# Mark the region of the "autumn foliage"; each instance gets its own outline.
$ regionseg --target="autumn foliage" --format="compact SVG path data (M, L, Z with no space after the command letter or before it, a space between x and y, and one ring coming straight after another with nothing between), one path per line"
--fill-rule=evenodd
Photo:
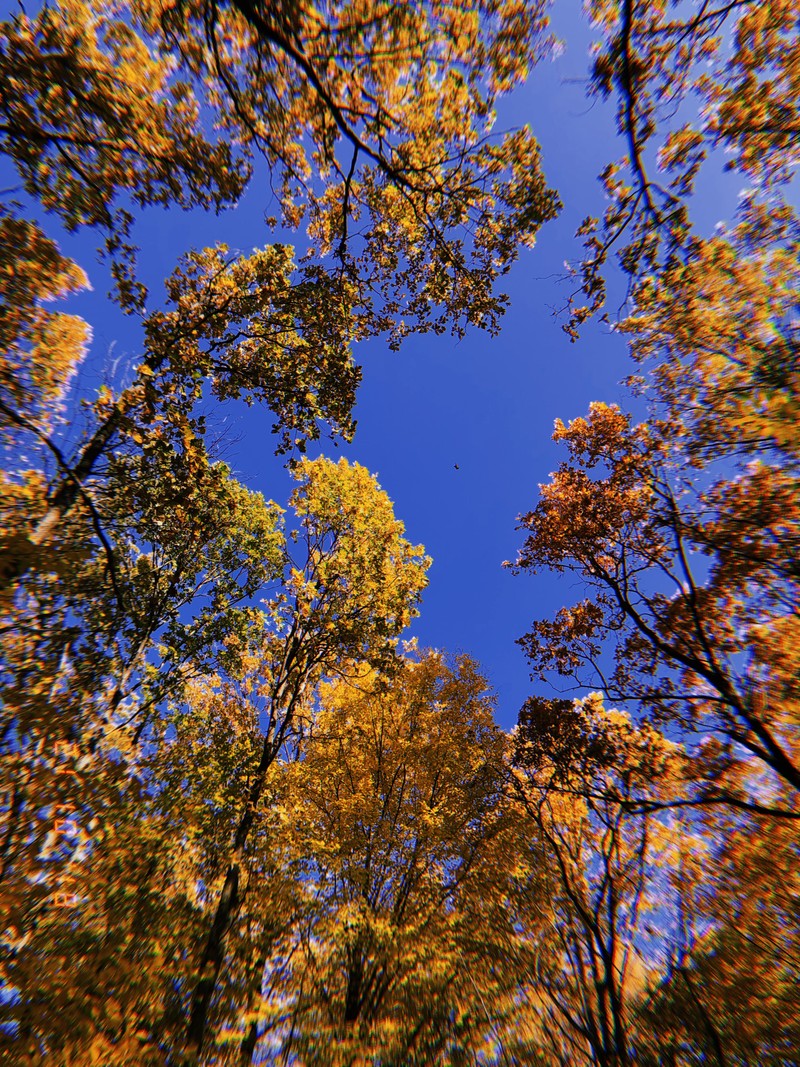
M798 160L799 56L795 5L786 0L724 4L594 0L590 93L615 100L621 155L602 171L607 210L582 224L583 260L570 269L565 326L572 337L605 303L609 272L622 269L628 297L613 327L630 351L629 403L599 403L554 430L564 457L524 516L516 571L568 574L578 596L520 638L536 687L510 734L496 726L490 687L471 657L419 650L405 631L418 613L429 564L373 475L357 463L305 455L309 441L354 436L358 341L377 337L396 350L411 333L499 329L502 277L559 207L530 128L494 133L495 106L552 47L545 3L508 0L413 3L232 0L65 0L8 17L0 39L0 146L16 185L0 205L0 634L0 1060L21 1066L291 1064L301 1067L789 1065L800 1046L798 828L800 816L800 486L798 482L798 221L791 183ZM188 249L170 269L163 298L146 290L137 262L136 219L149 208L221 212L266 175L277 208L249 255L220 246ZM74 379L92 342L91 325L68 309L88 277L58 246L59 227L94 239L138 351L126 380L75 396ZM265 404L295 488L275 502L240 483L216 451L222 404ZM733 217L709 235L695 220L693 195L719 161L748 183Z

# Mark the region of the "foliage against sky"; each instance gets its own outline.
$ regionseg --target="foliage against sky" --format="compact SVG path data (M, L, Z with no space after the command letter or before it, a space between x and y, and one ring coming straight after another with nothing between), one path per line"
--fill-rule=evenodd
M430 559L410 540L377 480L357 461L302 457L311 441L353 439L361 354L383 344L412 365L416 336L482 332L488 382L511 266L562 207L536 139L537 117L505 133L495 121L554 47L544 4L511 0L465 3L61 2L8 18L0 45L0 138L9 177L0 216L0 427L4 460L0 562L3 646L0 805L0 1049L8 1062L82 1064L597 1064L789 1064L797 1038L798 633L798 225L791 184L797 164L800 34L789 0L722 5L611 0L588 5L593 43L586 74L591 98L614 100L618 139L603 145L604 217L591 202L568 258L562 326L580 348L599 313L629 356L627 386L554 432L566 456L524 515L516 571L566 574L560 609L521 638L537 686L510 735L495 726L487 684L473 661L400 643L421 602ZM81 234L99 251L117 318L136 352L123 379L75 389L94 338L75 302L97 268L69 256ZM227 411L267 405L276 448L296 484L247 485L218 454ZM153 276L140 222L155 210L191 219L192 238ZM723 166L746 184L738 204L714 231L703 224L709 174ZM258 247L239 253L223 232L240 218ZM223 236L203 248L204 226ZM627 291L617 314L608 295Z

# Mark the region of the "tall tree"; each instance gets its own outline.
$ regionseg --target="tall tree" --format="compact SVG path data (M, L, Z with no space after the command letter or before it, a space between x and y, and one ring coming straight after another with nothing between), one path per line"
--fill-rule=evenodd
M516 566L578 575L584 598L534 625L522 641L537 679L602 691L613 703L627 704L641 728L654 724L684 744L669 778L626 802L629 813L688 807L683 824L706 858L701 871L681 860L666 874L681 891L661 904L665 921L673 899L675 942L661 953L662 966L633 1020L633 1045L641 1062L778 1062L791 1038L777 1025L774 1044L766 1037L773 988L765 969L782 976L794 963L779 942L797 935L797 914L783 881L750 850L754 825L773 846L775 868L786 869L794 862L800 762L797 676L798 544L797 352L798 226L790 188L798 152L796 13L788 2L678 5L599 0L589 8L598 36L590 92L615 99L624 154L600 175L609 201L602 220L588 217L579 231L585 242L566 330L575 338L582 323L605 304L609 259L613 252L630 284L615 328L628 339L636 370L627 383L648 402L648 418L637 425L617 407L593 403L588 416L555 427L569 453L522 522L527 535ZM698 227L694 199L717 167L738 172L747 186L730 218L707 237ZM748 865L781 935L776 943L749 909ZM569 703L554 702L561 731L575 715ZM734 1004L753 1022L737 1033ZM593 793L607 802L618 795L599 782ZM747 972L751 1008L745 1007L741 982ZM783 978L775 983L783 1007Z
M140 825L135 800L145 812L151 784L142 763L142 738L149 747L164 699L179 694L191 677L225 659L226 642L249 629L254 611L245 603L281 565L276 509L228 478L227 470L217 467L197 484L195 498L176 502L168 518L147 495L139 502L141 525L160 524L159 539L152 547L133 541L131 528L121 530L111 584L104 550L73 537L53 574L38 574L3 620L1 808L2 858L3 983L11 999L3 1002L11 1029L4 1032L22 1063L64 1046L49 1044L49 1027L75 1026L72 1042L83 1036L86 1014L105 1001L100 991L113 974L113 945L135 972L142 955L136 947L139 925L151 922L153 888L162 876L168 903L172 846L160 856L158 825ZM131 924L123 936L118 910L137 893L143 905L125 917ZM53 981L72 999L73 1013L51 997ZM105 976L92 986L91 956ZM208 605L186 615L199 597L208 597ZM80 966L82 974L71 984L69 971ZM141 855L125 856L139 842ZM193 516L182 524L181 508ZM71 967L57 963L67 953Z
M270 551L271 589L263 609L246 608L238 627L214 609L214 657L201 660L217 674L192 681L185 706L181 697L193 674L182 671L183 686L172 691L173 714L163 712L164 689L144 723L124 703L98 739L85 726L69 744L55 736L47 749L33 731L7 738L7 789L3 831L8 940L5 982L14 995L4 1005L9 1046L36 1063L59 1050L79 1061L95 1043L105 1057L124 1037L127 1056L162 1062L200 1055L213 1008L215 1024L229 1011L241 1011L241 966L250 966L248 924L274 923L267 907L283 883L261 893L260 907L241 915L243 883L253 872L255 841L270 829L270 767L304 729L303 713L321 677L347 671L355 660L389 668L398 636L415 612L428 562L420 549L407 543L387 497L362 467L318 459L297 465L298 488L290 502L298 524L288 542L272 528L272 541L261 535L249 549ZM111 989L119 1019L86 991L102 972L101 988ZM144 981L130 979L138 961L161 959ZM63 986L77 990L72 1014L59 1014ZM127 896L137 901L134 918L113 911ZM53 957L72 945L69 967L55 968ZM156 878L164 879L164 900L152 897ZM223 555L217 566L227 576L231 563ZM164 664L153 667L157 686L165 671ZM139 839L143 855L130 857ZM92 689L82 698L91 711Z
M724 477L702 489L683 461L682 439L670 436L670 423L653 421L636 426L617 408L594 403L588 418L557 425L555 438L566 443L570 456L542 489L540 503L522 520L528 535L515 566L523 570L547 567L579 574L590 596L537 624L521 641L539 678L552 672L582 685L598 686L614 701L631 701L638 711L686 732L693 758L686 772L690 795L675 796L676 801L719 802L795 816L800 781L796 641L798 587L793 548L798 526L796 479L777 468L756 463L734 481ZM795 799L784 805L784 785Z
M549 46L545 5L477 2L464 8L438 2L423 7L343 0L319 8L307 3L195 2L166 5L137 0L112 6L85 2L48 6L36 17L21 15L5 25L2 77L18 91L5 97L4 146L17 164L29 190L70 225L128 223L127 217L109 218L115 193L128 191L135 202L221 207L239 197L254 155L263 156L270 170L284 222L292 228L308 222L316 254L336 249L365 281L377 274L381 291L407 292L406 326L391 321L399 306L389 305L386 323L401 333L416 316L428 321L436 305L445 304L447 317L489 321L500 306L490 291L491 284L557 203L540 176L537 147L528 131L489 138L496 98L519 82ZM216 119L217 139L210 141L200 122L201 105Z
M597 693L582 702L529 700L521 715L512 750L514 791L529 821L531 843L538 851L551 906L544 932L540 932L533 957L535 970L526 976L531 993L529 1010L538 1017L546 1061L569 1067L584 1064L600 1067L623 1067L637 1062L635 1029L637 1002L647 987L649 969L655 965L659 947L648 933L647 917L655 915L665 937L671 920L663 879L672 834L667 818L653 816L647 803L656 794L670 796L670 781L676 770L675 747L652 727L634 727L626 715L605 709ZM541 908L541 900L522 895L518 906L522 923L527 910Z
M7 612L4 728L11 747L48 746L52 729L85 747L120 721L143 717L195 673L212 669L221 640L248 617L235 607L273 573L275 511L230 481L208 442L203 397L265 401L274 413L281 451L300 450L324 428L349 438L358 372L350 352L353 340L374 333L493 323L503 304L494 283L557 204L538 170L538 149L528 131L490 138L495 98L520 79L547 44L542 10L487 4L459 14L449 6L328 5L324 15L311 5L116 5L64 2L4 21L0 51L0 146L18 170L28 202L2 209L2 270L9 309L1 324L0 427L10 469L4 480L0 591ZM149 205L220 209L242 196L255 154L266 160L286 228L304 228L311 245L299 263L282 243L239 257L223 247L188 253L167 283L167 306L151 309L135 269L134 215ZM105 386L85 409L87 429L74 451L64 443L62 409L89 336L85 323L46 308L46 301L79 289L86 277L42 230L41 208L70 229L99 229L123 309L141 315L141 352L129 384L114 392ZM260 537L266 550L250 552Z
M200 1057L208 1028L209 1012L223 962L228 929L238 916L242 864L260 809L269 768L302 724L297 717L313 686L324 676L342 672L352 661L390 666L398 636L411 619L423 587L428 562L421 549L404 540L402 524L394 518L390 501L363 467L321 460L304 461L294 470L301 485L291 500L301 526L294 534L302 556L294 565L289 554L285 590L273 601L263 619L264 632L253 667L252 694L260 698L254 713L263 721L263 737L251 763L239 769L248 782L247 794L239 808L232 812L233 830L225 873L197 969L187 1034L189 1056Z
M421 587L425 561L404 541L385 501L363 470L322 466L303 467L305 557L288 572L276 508L233 481L209 442L202 399L266 401L275 416L280 450L298 452L323 429L349 437L357 371L350 345L368 335L387 334L394 345L409 331L494 327L505 303L495 283L558 205L541 174L536 143L528 130L491 135L496 98L517 83L548 45L540 5L360 4L113 4L65 0L3 21L0 48L0 147L20 175L19 201L2 208L2 274L10 308L0 324L0 430L10 469L4 479L0 590L4 605L2 863L8 909L4 1038L15 1055L144 1059L179 1053L187 1008L189 1056L199 1054L212 1008L224 1014L218 980L239 918L242 864L263 806L267 771L297 723L296 711L321 676L348 659L366 658L384 668ZM212 671L241 679L251 666L254 640L268 689L268 726L243 754L246 795L230 799L227 842L218 848L204 897L187 875L198 848L158 844L183 823L153 807L169 749L164 702L180 705L189 682ZM219 210L241 198L257 156L265 164L283 225L309 244L298 262L284 243L238 257L222 247L187 253L168 282L166 306L152 302L136 270L135 220L148 205ZM68 230L96 229L121 306L139 326L138 359L126 383L85 399L86 430L74 449L64 442L62 409L89 335L86 325L45 305L86 282L44 230L55 218ZM116 914L132 883L139 886L141 920L164 932L150 888L160 876L171 887L163 908L197 943L195 956L169 938L172 1001L131 977L150 957ZM64 951L84 1013L74 1029L51 980L34 999L32 977ZM253 597L281 575L286 583L264 614L253 609ZM130 858L139 829L153 863ZM128 969L123 979L107 952L116 944Z
M83 285L86 279L19 204L3 208L3 277L10 308L1 325L0 425L10 469L4 480L0 588L8 613L7 727L46 745L50 727L39 717L51 693L59 693L58 731L87 743L109 726L108 708L130 717L181 687L184 672L213 667L214 646L236 622L229 609L270 574L269 554L248 555L254 538L273 543L274 512L228 482L208 443L202 396L267 402L275 416L280 450L300 449L323 428L348 437L358 373L349 347L366 334L494 322L503 302L493 291L495 281L557 205L538 168L538 149L528 132L490 139L493 101L522 77L546 44L542 10L482 5L460 15L448 6L329 5L324 16L311 5L114 5L64 2L2 23L0 145L20 174L30 211L54 213L69 231L86 226L101 230L123 309L141 314L142 344L130 384L114 393L105 386L85 410L88 427L75 451L63 444L61 408L88 339L87 325L44 304ZM265 159L280 200L283 226L306 229L311 246L298 264L286 245L274 244L245 257L221 247L187 254L167 283L168 305L145 312L147 296L137 276L131 234L135 213L152 204L221 209L241 197L256 153ZM82 679L70 691L93 694L78 710L66 710L67 677ZM222 515L225 559L212 549ZM241 511L242 550L228 537ZM211 605L199 613L201 593Z
M2 144L19 171L27 192L72 229L89 224L104 230L121 303L126 310L143 309L147 295L135 273L131 208L156 203L220 208L241 196L254 152L265 158L280 205L282 224L294 230L305 224L310 246L297 270L293 292L317 306L315 316L305 316L289 295L290 335L284 360L325 335L340 366L347 366L349 343L368 334L388 332L395 343L410 329L461 329L466 322L493 327L503 304L493 285L558 204L539 170L537 145L527 129L496 139L489 136L496 97L519 81L546 45L546 20L539 6L484 4L459 14L448 4L413 6L335 4L323 15L310 4L101 5L64 3L3 24L0 76L5 87ZM48 487L50 504L44 520L27 529L32 546L46 540L75 501L77 490L111 447L130 411L130 389L103 408L87 441ZM260 286L265 306L286 301L289 252L275 245L261 254L271 264L275 288ZM250 361L248 386L281 407L272 375ZM6 553L1 566L5 584L24 573L26 562ZM324 401L314 414L346 428L349 409L328 412ZM199 120L203 106L216 121L219 137L209 142ZM203 380L214 373L202 360L184 371ZM18 432L29 431L26 412L11 405ZM142 364L146 378L159 369L147 353ZM295 395L318 391L314 379ZM300 440L310 430L293 424Z
M284 816L292 853L302 869L300 917L266 963L263 1000L253 1013L255 1063L259 1050L314 1065L378 1062L386 1065L477 1062L493 1027L510 1008L515 980L504 964L504 946L514 935L505 908L509 827L501 808L505 739L493 724L491 699L474 664L464 657L449 666L438 653L407 661L388 679L364 670L323 690L302 759L286 770Z
M700 1062L739 1067L754 1063L775 1065L791 1062L798 1041L797 936L800 906L797 878L797 836L793 824L758 816L744 823L723 813L712 821L712 847L704 854L705 877L699 881L693 903L694 928L644 1006L638 1029L638 1043L644 1063L690 1064Z

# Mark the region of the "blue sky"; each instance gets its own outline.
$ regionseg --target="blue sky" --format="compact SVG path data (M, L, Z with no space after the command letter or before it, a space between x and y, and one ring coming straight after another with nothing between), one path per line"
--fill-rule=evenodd
M511 303L497 338L473 330L460 342L446 337L413 339L396 355L375 344L363 346L364 379L357 408L358 432L349 453L378 474L412 540L423 542L434 561L421 616L414 628L421 644L470 653L478 660L498 696L497 718L506 729L514 725L519 707L532 688L525 660L515 642L535 617L547 615L581 595L570 576L513 576L501 563L514 557L522 535L515 530L518 515L534 506L538 486L558 464L560 451L550 439L555 417L566 419L582 414L592 399L615 400L623 395L618 382L628 371L625 344L602 324L591 324L578 344L571 344L552 311L564 303L567 290L560 282L566 258L578 259L580 248L572 236L584 215L602 211L602 192L595 176L615 151L613 108L586 100L589 28L579 20L579 5L561 3L555 26L567 45L560 59L542 64L499 112L498 129L528 123L542 145L544 173L565 204L560 218L541 229L535 250L523 254L503 286Z
M588 324L579 343L571 344L552 311L565 301L564 260L578 260L581 248L572 235L583 217L603 211L603 194L596 177L603 165L623 152L615 132L613 104L589 101L585 95L590 34L577 3L560 0L554 12L555 29L566 45L560 57L537 67L528 83L502 104L497 129L528 123L541 144L547 183L557 188L565 206L559 219L543 227L535 250L524 253L503 286L511 301L498 337L474 331L462 340L431 336L410 339L397 354L378 341L362 345L355 352L365 371L356 411L358 430L353 444L338 450L373 470L392 499L412 541L424 543L434 561L421 615L413 630L421 645L474 655L498 694L498 719L506 729L514 724L520 704L533 690L523 655L515 643L534 618L548 615L581 595L570 576L512 576L501 564L515 555L522 536L515 529L517 516L535 504L538 486L556 466L561 454L550 439L555 418L569 419L584 413L591 399L628 402L620 381L630 370L624 342L600 322ZM267 203L266 180L257 176L239 207L218 217L151 210L137 224L134 236L142 251L139 263L157 305L160 285L182 251L221 240L244 252L269 238L262 221ZM95 255L96 235L84 234L59 242L87 270L94 289L71 303L93 326L93 343L78 385L86 396L103 377L123 382L137 358L137 329L104 299L109 282ZM246 484L282 502L291 483L272 454L269 411L236 407L226 411L224 457ZM334 447L325 441L321 450L331 454ZM52 219L47 232L57 234Z

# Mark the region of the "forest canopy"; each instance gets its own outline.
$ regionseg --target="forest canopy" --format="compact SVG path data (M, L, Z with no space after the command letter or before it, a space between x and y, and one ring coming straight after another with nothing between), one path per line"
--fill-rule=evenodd
M631 1067L649 1064L788 1067L800 1046L800 621L800 443L800 233L794 179L800 157L800 24L792 0L595 0L584 7L584 90L592 107L613 109L593 200L569 203L536 136L545 115L502 126L543 63L561 54L561 5L529 0L393 3L376 0L57 0L7 16L0 35L0 603L0 1060L13 1064L181 1067L255 1063L306 1067ZM422 648L415 634L431 563L358 453L356 417L379 348L404 367L452 338L482 337L483 394L522 389L493 370L518 271L529 270L562 210L583 220L562 249L557 320L569 349L549 375L570 405L570 355L603 334L622 351L624 381L608 379L587 413L552 411L559 459L520 514L512 573L553 577L557 608L531 590L530 629L518 638L534 687L521 708L500 707L476 649ZM230 428L266 406L258 450L279 456L256 485L226 452ZM154 270L145 237L179 216L193 239ZM128 352L122 373L88 371L110 322ZM707 220L726 173L743 186L723 219ZM481 553L481 531L463 518L459 535ZM237 218L254 247L237 250ZM493 613L475 592L474 613Z

